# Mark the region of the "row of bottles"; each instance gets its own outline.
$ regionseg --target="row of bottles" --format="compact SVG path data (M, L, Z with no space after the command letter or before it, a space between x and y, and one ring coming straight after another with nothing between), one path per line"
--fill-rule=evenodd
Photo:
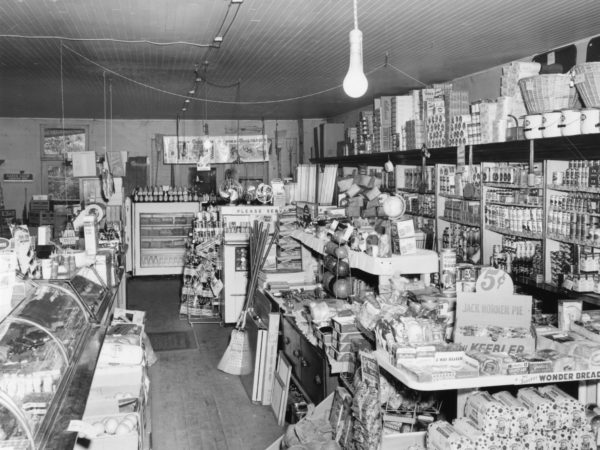
M574 258L573 251L574 245L565 243L559 243L559 250L553 251L550 252L550 258L551 280L552 283L561 287L566 276L574 273Z
M593 214L597 214L599 212L600 204L600 198L597 194L583 193L571 193L567 194L550 196L549 209L551 211L555 210Z
M568 164L567 169L563 171L556 171L552 172L552 184L560 186L583 187L598 187L600 184L600 160L589 161L587 160L571 160Z
M587 241L591 241L595 244L600 244L600 217L584 213L568 212L562 212L559 210L552 210L548 212L547 225L547 233L574 240Z
M542 220L542 208L535 208L506 206L491 204L486 204L485 209L485 221L486 225L502 228L517 232L522 232L541 233L543 229Z
M478 265L481 261L481 254L480 245L481 235L479 227L472 227L456 224L452 224L444 229L442 237L442 249L454 248L456 252L456 259L457 263L468 262Z
M217 199L215 194L200 193L187 187L161 186L147 186L143 187L137 187L132 194L132 198L134 202L197 202L215 204Z
M538 189L488 189L486 192L486 202L492 202L508 204L530 205L535 206L542 206L543 200L542 190Z
M543 254L541 241L531 240L527 240L516 237L508 236L503 236L501 245L494 246L493 253L490 259L490 264L494 267L499 268L512 275L534 279L543 273Z
M536 185L535 183L530 183L527 181L532 181L532 177L530 175L529 164L525 163L499 163L496 165L489 166L491 165L484 166L482 174L482 181L485 183L495 183L519 186ZM541 185L541 177L538 184Z

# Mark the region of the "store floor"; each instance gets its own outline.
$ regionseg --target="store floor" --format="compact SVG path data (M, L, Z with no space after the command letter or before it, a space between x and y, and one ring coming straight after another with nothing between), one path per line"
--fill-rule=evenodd
M218 324L195 324L191 327L187 321L180 320L178 312L180 281L178 277L137 277L128 279L127 297L128 308L147 311L147 332L186 331L192 327L199 347L195 350L157 351L158 361L150 369L152 413L152 432L153 450L264 450L283 433L283 429L276 424L272 410L268 407L252 404L238 377L218 371L216 367L226 348L232 327L222 327Z

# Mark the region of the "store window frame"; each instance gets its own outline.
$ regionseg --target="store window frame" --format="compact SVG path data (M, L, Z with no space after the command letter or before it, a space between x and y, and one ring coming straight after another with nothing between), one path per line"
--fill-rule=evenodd
M40 127L40 152L42 161L56 161L65 160L68 153L85 151L89 151L89 125L79 125L51 126L42 124Z

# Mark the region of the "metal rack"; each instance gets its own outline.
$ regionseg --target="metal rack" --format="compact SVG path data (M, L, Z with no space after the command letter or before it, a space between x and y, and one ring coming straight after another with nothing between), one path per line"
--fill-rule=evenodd
M180 319L187 320L190 325L204 323L216 323L223 324L222 313L222 271L223 267L222 256L219 248L222 242L222 235L218 230L223 228L215 228L209 233L199 233L194 229L185 257L186 263L183 273L183 282L180 307Z

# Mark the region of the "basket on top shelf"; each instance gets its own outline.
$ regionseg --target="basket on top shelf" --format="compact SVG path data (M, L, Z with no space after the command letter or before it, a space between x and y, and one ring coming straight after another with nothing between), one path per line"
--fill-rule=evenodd
M585 107L590 108L600 107L600 62L586 62L588 63L576 64L571 70L575 87L580 96Z
M519 85L528 114L539 114L552 111L566 109L572 109L576 107L578 100L577 90L571 86L571 76L566 74L543 74L530 77L523 78L519 80Z

